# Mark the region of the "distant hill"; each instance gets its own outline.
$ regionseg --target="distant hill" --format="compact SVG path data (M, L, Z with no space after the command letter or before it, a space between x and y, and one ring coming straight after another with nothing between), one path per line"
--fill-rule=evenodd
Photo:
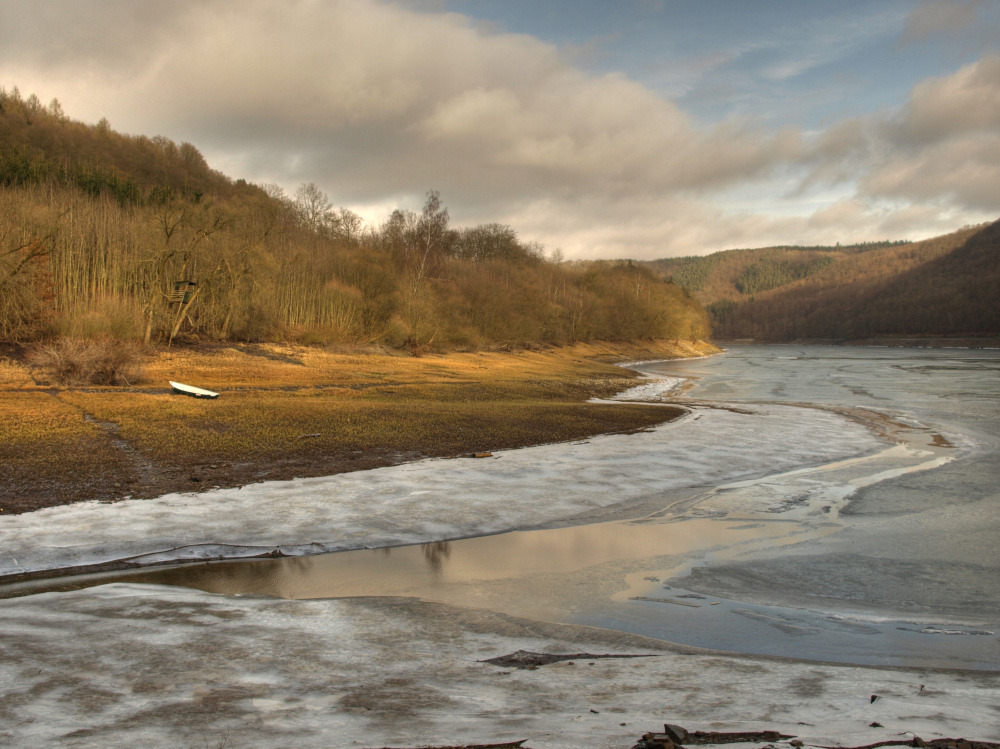
M0 88L0 343L28 344L56 337L138 340L150 343L175 341L293 341L316 344L379 345L413 351L610 340L707 338L709 332L705 310L684 289L643 266L627 262L559 262L548 259L540 246L519 240L514 228L496 223L454 229L439 194L430 190L422 212L397 209L382 226L364 226L359 216L334 204L316 185L304 185L291 197L275 186L258 186L213 171L195 146L159 136L117 134L105 119L92 126L68 118L56 100L45 106L34 96Z
M162 204L178 196L196 200L207 194L219 197L232 195L234 184L225 175L210 169L201 153L190 143L177 144L164 136L132 136L114 132L105 118L93 126L67 118L56 100L46 107L33 95L23 100L15 88L13 93L0 91L0 186L22 187L44 183L75 187L93 196L107 194L126 204Z
M714 338L777 341L812 339L855 340L888 337L1000 337L1000 221L919 242L885 242L843 247L779 247L718 252L708 256L658 260L649 263L654 270L689 290L710 311Z

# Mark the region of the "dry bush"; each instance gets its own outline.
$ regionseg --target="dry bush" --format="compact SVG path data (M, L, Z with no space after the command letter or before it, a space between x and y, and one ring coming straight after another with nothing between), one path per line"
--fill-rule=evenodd
M38 345L29 353L28 360L31 365L50 374L54 381L63 385L130 385L140 381L145 355L143 348L135 343L109 338L94 339L60 338L52 342Z
M133 298L125 297L117 298L109 297L97 302L76 304L68 309L51 327L54 335L69 339L98 339L107 338L138 341L142 338L144 322L141 309Z
M593 267L543 261L514 241L513 231L498 225L483 226L479 239L504 240L450 256L443 245L427 252L414 247L391 250L390 237L373 231L348 243L282 223L283 206L246 187L219 199L192 203L183 198L124 205L112 195L93 195L71 185L0 187L0 241L0 257L34 238L44 238L47 254L18 269L0 293L0 341L28 343L52 337L162 341L205 340L255 342L298 340L316 345L383 344L400 350L465 349L496 345L662 337L666 319L692 317L696 302L667 294L666 283L623 264L604 263ZM174 283L186 280L199 284L183 307L171 299ZM4 285L4 265L0 261L0 285Z

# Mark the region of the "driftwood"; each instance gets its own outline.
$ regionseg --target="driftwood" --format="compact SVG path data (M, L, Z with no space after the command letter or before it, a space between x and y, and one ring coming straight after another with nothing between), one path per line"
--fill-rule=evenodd
M777 731L766 730L758 732L735 732L731 733L695 731L691 733L682 741L686 744L697 745L753 742L758 741L769 742L793 738L795 736L782 734Z
M644 734L640 740L632 749L684 749L684 746L761 742L763 744L769 744L776 741L795 738L791 735L784 735L777 731L768 730L756 732L735 732L731 733L694 731L690 733L680 726L665 723L663 733L651 732Z
M523 650L519 650L514 653L480 661L502 667L525 669L533 669L556 662L615 658L617 659L628 658L659 657L652 654L648 655L642 654L596 654L584 653L562 654L537 653Z
M520 741L495 744L483 744L465 745L451 746L429 747L422 747L419 749L522 749L523 744L528 740L526 739ZM388 747L383 747L383 749L393 749ZM526 746L523 749L528 749Z
M794 735L785 735L773 730L731 733L698 731L690 732L683 728L672 724L664 724L664 733L650 732L645 734L632 749L683 749L687 746L714 744L745 743L759 743L760 748L773 747L773 742L794 739ZM916 736L908 739L886 740L855 747L831 747L812 745L814 749L875 749L888 746L906 746L921 749L1000 749L1000 743L948 738L925 741ZM796 740L788 742L796 747L804 747L803 742Z

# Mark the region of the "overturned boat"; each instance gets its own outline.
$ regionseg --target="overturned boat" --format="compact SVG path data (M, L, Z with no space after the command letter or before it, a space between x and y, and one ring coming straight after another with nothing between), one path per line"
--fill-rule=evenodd
M213 399L218 398L219 393L212 391L172 381L168 381L174 393L186 395L191 397Z

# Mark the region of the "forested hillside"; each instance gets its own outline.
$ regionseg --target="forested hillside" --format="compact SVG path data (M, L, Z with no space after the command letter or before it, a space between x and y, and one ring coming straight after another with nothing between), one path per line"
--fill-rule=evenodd
M196 147L164 138L117 134L105 120L93 126L68 119L56 100L45 106L35 97L0 89L0 341L22 343L62 336L168 343L178 340L256 341L289 340L310 343L379 344L416 351L529 343L656 338L687 339L708 337L707 314L686 290L641 265L625 262L553 262L540 247L520 240L513 228L498 223L455 229L438 193L429 191L422 213L399 209L381 226L365 227L358 216L334 205L315 185L304 185L291 198L274 186L259 186L212 171Z
M996 337L1000 332L1000 221L920 242L885 242L843 247L790 247L725 251L702 257L668 259L650 263L655 270L688 289L710 311L714 336L721 339L751 339L774 341L805 339L855 340L882 337L924 337L929 336Z

